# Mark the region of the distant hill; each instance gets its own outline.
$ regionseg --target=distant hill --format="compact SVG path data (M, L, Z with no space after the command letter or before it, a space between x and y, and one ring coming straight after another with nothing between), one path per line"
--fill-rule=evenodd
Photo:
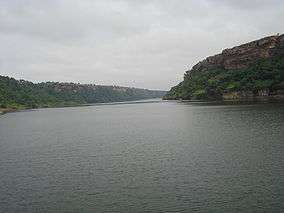
M34 83L23 80L17 80L13 78L2 76L0 76L0 108L32 108L43 107L66 106L71 106L85 104L122 101L129 101L142 99L159 98L167 93L164 91L141 89L115 86L105 86L89 84L61 83L56 82Z
M171 89L164 97L164 99L184 99L188 100L193 99L244 99L268 97L284 98L284 35L277 35L267 37L228 49L223 50L222 53L209 57L193 66L191 70L187 71L184 76L184 81Z

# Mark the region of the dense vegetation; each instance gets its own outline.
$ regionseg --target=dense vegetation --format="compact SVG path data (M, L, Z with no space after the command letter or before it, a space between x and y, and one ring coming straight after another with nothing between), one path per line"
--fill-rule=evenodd
M168 99L215 99L222 98L224 94L238 91L245 92L249 91L256 95L260 90L267 90L271 94L278 90L284 90L284 56L280 57L265 59L259 61L253 65L245 69L229 70L221 69L210 69L200 72L190 72L185 75L183 82L172 88L168 94L163 98Z
M42 107L65 106L72 106L81 104L96 103L120 101L128 101L142 99L162 97L166 92L142 89L122 87L112 86L85 85L81 84L67 83L59 83L51 82L35 84L31 82L22 80L17 80L8 77L0 76L0 108L33 108Z

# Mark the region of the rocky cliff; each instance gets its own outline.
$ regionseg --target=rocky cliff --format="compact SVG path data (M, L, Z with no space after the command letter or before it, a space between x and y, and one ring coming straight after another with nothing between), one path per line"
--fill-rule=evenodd
M276 35L267 37L257 40L231 48L223 50L222 53L212 56L208 57L204 60L198 63L192 67L192 70L187 72L188 73L196 71L208 70L210 69L221 68L229 70L232 69L236 69L247 68L258 60L273 57L284 54L284 34L280 35Z
M193 66L191 70L186 71L184 81L172 89L165 97L167 99L183 99L219 97L232 97L225 94L232 92L235 94L245 94L248 92L254 94L266 94L270 95L271 91L275 92L276 88L283 87L283 74L284 70L282 66L283 65L284 49L284 34L281 35L277 34L234 47L224 50L219 54L209 57ZM264 93L259 91L266 91Z

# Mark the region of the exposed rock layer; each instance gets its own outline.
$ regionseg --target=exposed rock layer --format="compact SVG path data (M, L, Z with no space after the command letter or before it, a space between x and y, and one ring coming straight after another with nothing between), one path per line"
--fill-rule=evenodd
M222 53L212 56L208 57L204 60L198 63L192 67L192 70L188 71L187 74L191 72L200 71L217 68L232 69L237 69L246 68L260 59L269 58L275 56L284 54L284 34L280 35L270 36L231 48L223 50Z
M187 71L184 77L184 81L171 89L164 97L164 99L224 99L242 99L274 97L280 99L284 99L284 34L280 35L276 35L267 37L224 50L219 54L209 57L193 66L191 70Z

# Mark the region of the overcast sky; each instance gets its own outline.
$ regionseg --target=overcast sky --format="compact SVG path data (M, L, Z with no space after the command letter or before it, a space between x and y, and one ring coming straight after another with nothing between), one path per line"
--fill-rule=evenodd
M183 79L184 72L201 60L210 55L215 54L226 48L266 36L284 32L284 0L278 0L157 0L0 0L0 74L36 82L47 81L58 81L118 85L154 89L163 89L167 90Z

